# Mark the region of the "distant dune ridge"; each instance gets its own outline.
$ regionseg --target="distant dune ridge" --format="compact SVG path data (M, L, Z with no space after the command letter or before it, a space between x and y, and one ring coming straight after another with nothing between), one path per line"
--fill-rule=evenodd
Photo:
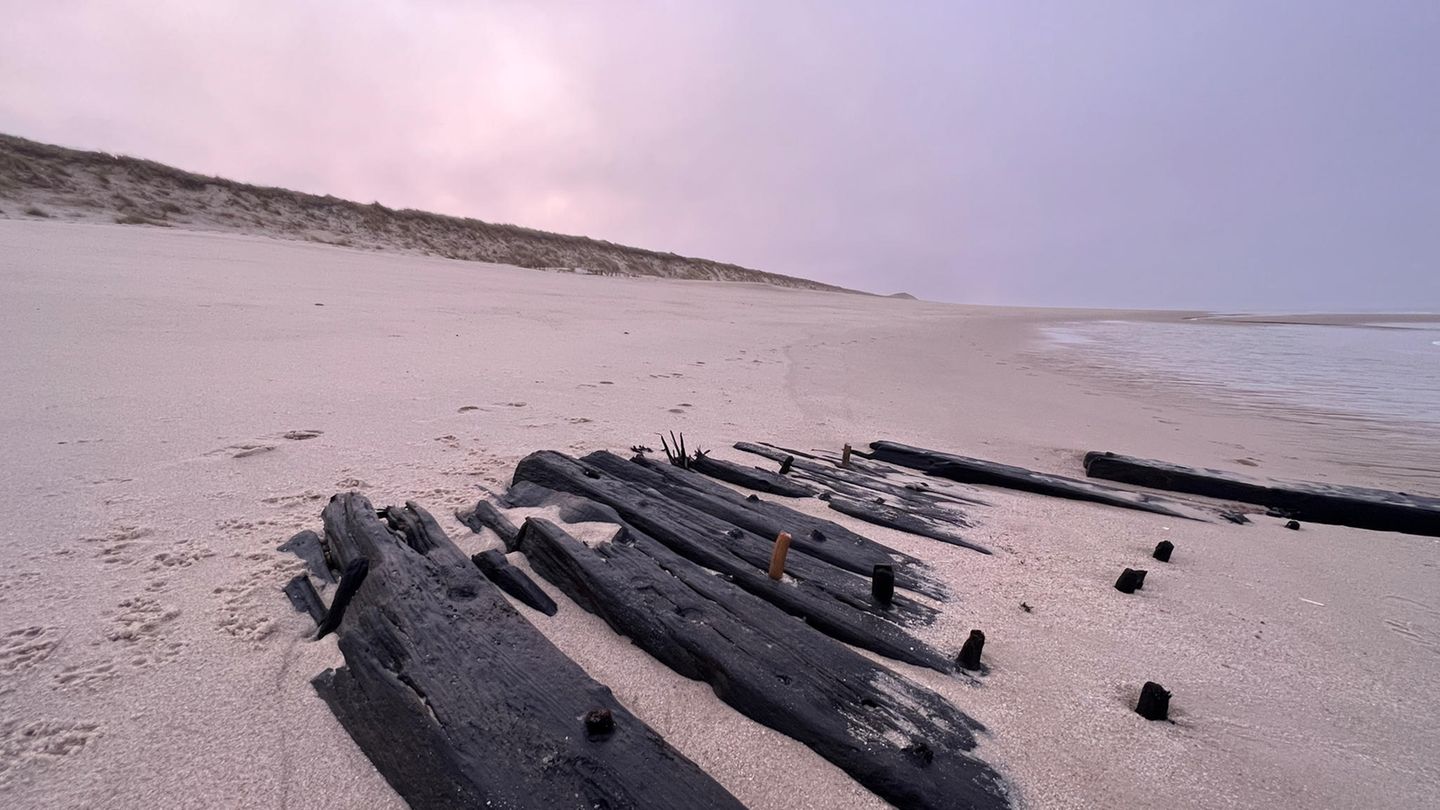
M606 241L408 209L396 210L377 203L367 204L201 175L147 160L72 149L0 134L0 219L35 218L175 227L196 230L240 232L372 250L396 251L541 269L615 275L762 283L781 287L854 292L834 285L712 261L614 244Z

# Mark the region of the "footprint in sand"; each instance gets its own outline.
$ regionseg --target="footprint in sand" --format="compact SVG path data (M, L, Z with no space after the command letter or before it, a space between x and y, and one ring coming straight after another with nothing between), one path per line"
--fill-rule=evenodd
M0 722L0 790L25 781L31 768L44 766L80 752L99 735L100 726L95 723L47 719L27 721L13 720Z
M54 676L54 680L60 688L73 688L94 689L118 677L117 666L114 661L91 661L84 663L67 666Z
M43 661L50 656L61 641L57 628L36 625L20 628L6 632L0 639L0 672L11 674L27 669Z
M103 563L109 565L131 565L138 560L144 546L150 545L151 541L145 539L153 534L153 530L146 527L122 525L113 528L102 537L81 537L80 542L97 544L98 548L94 556Z

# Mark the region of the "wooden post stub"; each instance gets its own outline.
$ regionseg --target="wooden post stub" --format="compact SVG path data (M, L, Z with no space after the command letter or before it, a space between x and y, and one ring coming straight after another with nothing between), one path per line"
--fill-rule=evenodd
M1301 524L1297 521L1292 519L1285 524L1285 528L1292 530L1298 530L1301 528Z
M793 455L788 455L782 461L779 470L779 475L787 475L790 471L795 460Z
M960 668L968 670L979 670L981 666L981 657L985 640L985 634L980 630L974 628L970 633L957 658L957 664Z
M1174 545L1169 541L1162 541L1157 544L1152 555L1155 559L1164 562L1168 562L1174 549Z
M848 468L850 465L850 459L852 451L851 445L847 443L843 445L841 466Z
M1155 721L1168 719L1168 710L1171 693L1155 682L1147 682L1143 685L1135 711L1147 720Z
M587 736L594 739L606 736L614 731L615 725L612 712L608 709L597 709L589 712L585 715L584 720Z
M894 579L893 566L888 564L877 564L873 566L872 581L872 595L876 602L883 606L888 606L892 603L894 590Z
M1136 590L1143 588L1143 583L1146 572L1143 570L1138 570L1125 568L1115 584L1115 588L1120 591L1127 594L1132 593Z
M784 567L792 535L786 532L780 532L776 539L768 573L771 580L780 581L784 573Z

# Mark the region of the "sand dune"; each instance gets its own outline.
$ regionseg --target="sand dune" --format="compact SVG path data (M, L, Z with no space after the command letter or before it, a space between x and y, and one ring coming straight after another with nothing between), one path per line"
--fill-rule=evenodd
M568 275L226 234L29 220L0 222L0 374L0 484L11 506L0 541L0 804L11 807L395 807L399 802L309 687L309 677L340 660L333 639L313 643L278 589L300 564L273 549L299 528L311 528L330 493L358 487L379 504L417 499L471 552L490 544L448 516L504 484L518 459L534 449L619 451L671 428L720 457L750 461L727 446L741 439L833 448L884 437L1077 476L1083 450L1107 449L1198 464L1306 479L1322 464L1316 428L1169 397L1162 388L1120 390L1035 350L1035 326L1060 319L1114 317L1115 313L985 309L754 285ZM1439 792L1440 546L1432 539L1311 525L1296 533L1263 516L1251 526L1199 523L997 490L973 533L993 557L865 525L807 503L801 506L934 563L957 595L924 640L955 650L971 628L984 628L991 672L982 685L897 665L988 725L981 750L1031 807L1423 807ZM561 612L535 625L672 743L752 808L879 807L881 802L809 750L728 710L702 685L677 677L550 588ZM1128 597L1110 587L1120 568L1142 564L1159 538L1176 543L1174 562L1153 568L1143 591ZM1144 680L1172 688L1174 724L1145 722L1130 710Z
M606 241L408 209L395 210L376 202L369 204L210 177L142 159L65 148L0 134L0 218L49 219L64 222L110 223L262 235L348 247L512 265L556 272L760 283L782 287L833 290L842 288L801 278L745 268L732 264L619 245Z

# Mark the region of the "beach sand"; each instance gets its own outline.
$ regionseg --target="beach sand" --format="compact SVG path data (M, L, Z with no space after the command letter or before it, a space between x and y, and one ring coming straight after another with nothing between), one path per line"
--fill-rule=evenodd
M1323 423L1265 417L1147 385L1118 385L1037 349L1036 327L1075 318L1187 316L981 308L740 284L575 276L246 237L133 227L0 220L0 374L0 485L10 508L0 547L0 804L9 807L402 807L314 693L308 679L342 660L333 640L305 641L310 620L292 611L278 589L300 564L273 549L300 528L319 528L319 510L334 491L360 489L378 504L419 500L468 551L493 541L462 528L450 513L505 485L517 459L536 449L622 451L670 429L725 458L751 460L728 447L739 439L829 449L886 438L1080 477L1083 451L1103 449L1258 474L1405 488L1404 475L1335 467ZM992 557L854 522L810 502L802 507L934 562L956 594L923 638L953 651L973 626L985 630L990 673L980 685L896 664L895 669L940 691L990 728L979 753L1005 773L1022 807L1424 807L1440 792L1440 540L1314 525L1295 533L1262 516L1249 526L1194 522L991 489L973 537L998 551ZM883 807L881 802L805 747L739 716L701 685L676 676L547 586L562 607L555 618L524 614L641 717L752 808ZM1172 724L1147 722L1130 711L1145 680L1173 689ZM1145 590L1128 597L1110 587L1123 567L1149 567ZM1148 558L1160 538L1178 546L1169 566Z

